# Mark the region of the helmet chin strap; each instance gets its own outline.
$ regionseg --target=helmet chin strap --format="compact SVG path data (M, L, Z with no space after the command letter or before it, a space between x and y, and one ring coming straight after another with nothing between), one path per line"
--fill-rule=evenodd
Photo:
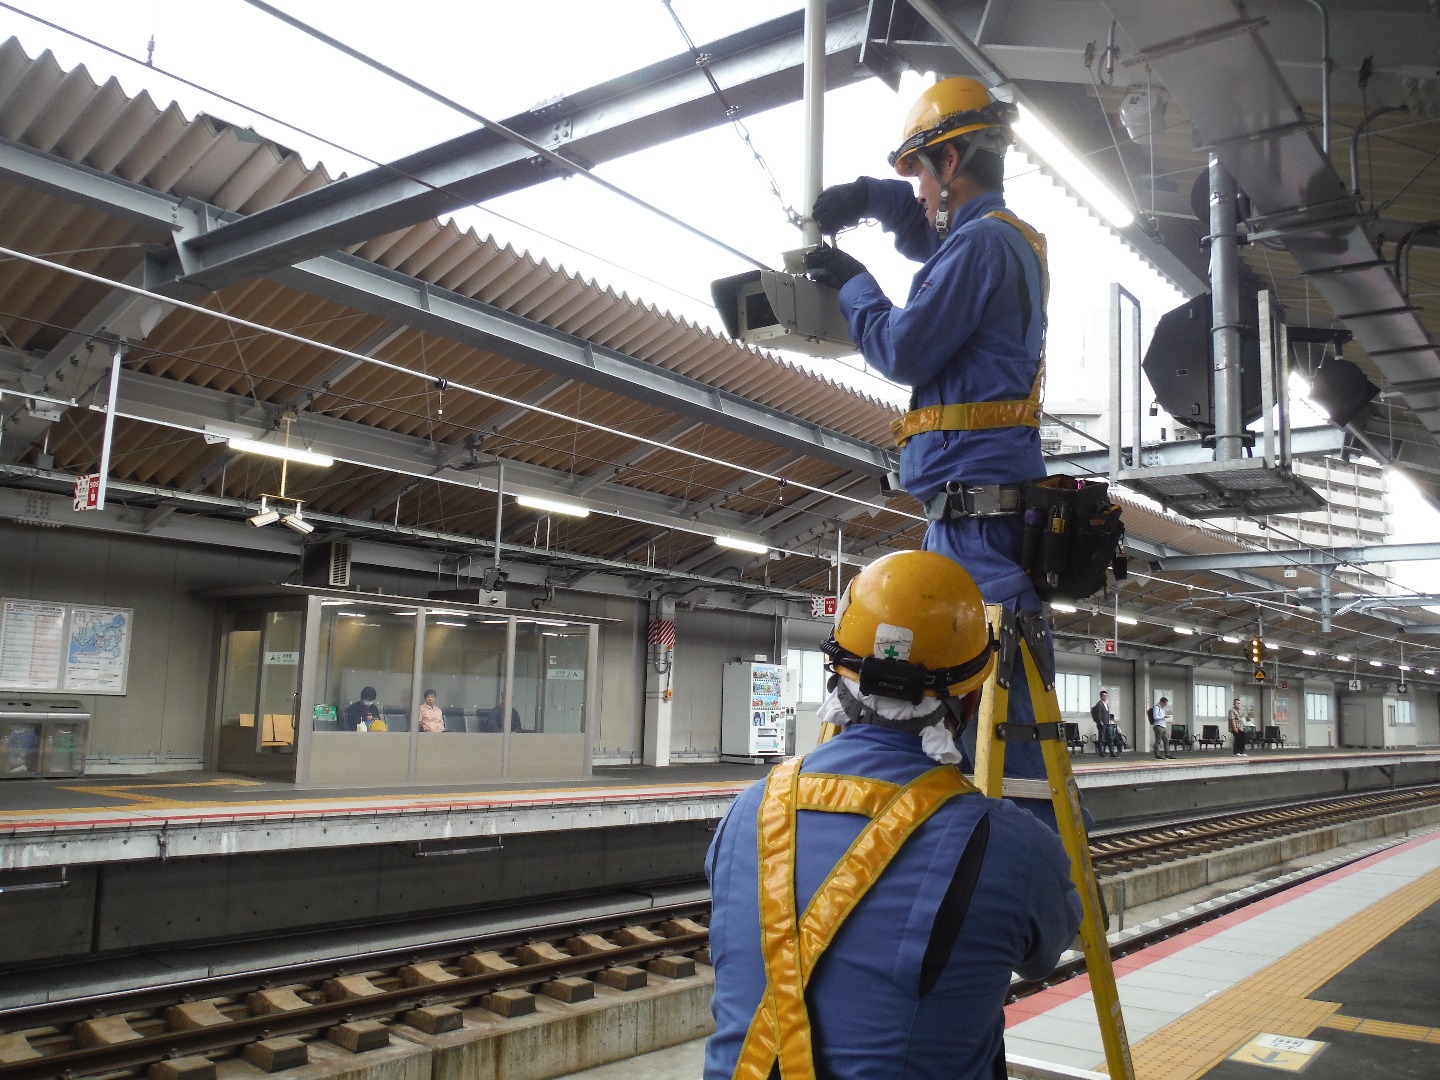
M975 154L980 148L979 139L963 139L964 150L949 182L942 180L936 166L928 152L921 150L918 154L920 165L931 177L939 187L939 201L934 222L934 226L941 241L945 240L949 227L948 219L949 215L948 200L950 186L955 180L969 165Z

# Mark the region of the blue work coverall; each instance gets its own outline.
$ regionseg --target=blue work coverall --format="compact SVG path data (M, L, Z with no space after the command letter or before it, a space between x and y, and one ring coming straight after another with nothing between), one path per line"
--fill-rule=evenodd
M905 307L895 307L869 273L857 274L840 289L839 298L851 337L869 365L891 380L914 389L913 407L1027 399L1038 373L1044 338L1044 286L1038 258L1017 228L988 214L1006 207L1000 193L984 193L952 211L948 234L942 242L906 181L866 178L869 196L866 214L892 234L899 253L923 264L914 277ZM901 450L901 483L918 500L926 503L949 481L978 485L1023 483L1046 476L1038 428L1018 426L974 431L932 431L915 434ZM1020 568L1023 522L1018 516L931 521L922 546L953 558L973 577L986 602L1022 611L1041 611L1040 601L1027 574ZM1046 774L1038 745L1012 742L1006 749L1006 775L1036 779ZM1035 722L1026 681L1017 677L1011 688L1008 720L1019 723ZM967 755L973 758L973 729L967 733Z
M841 927L810 978L806 998L814 1040L817 1075L839 1080L987 1080L1003 1076L1003 1006L1012 970L1032 979L1045 976L1072 942L1080 922L1080 901L1069 878L1069 861L1056 834L1013 804L974 793L951 798L911 836ZM765 789L763 780L740 794L718 829L705 862L713 897L710 944L716 979L712 1008L717 1028L706 1047L705 1080L729 1079L766 984L759 913L757 815ZM866 777L902 784L937 766L922 751L919 737L872 725L852 724L804 758L802 772ZM869 820L860 814L800 810L797 814L795 899L801 911ZM981 818L989 818L988 844L968 910L956 933L946 901L962 852Z

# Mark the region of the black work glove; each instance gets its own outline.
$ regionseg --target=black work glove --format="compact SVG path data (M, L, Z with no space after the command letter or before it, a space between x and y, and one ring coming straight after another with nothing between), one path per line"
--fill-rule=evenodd
M868 206L868 185L863 177L851 183L835 185L824 189L816 199L811 212L812 217L822 233L832 235L842 228L855 226L865 214Z
M868 271L864 264L847 253L836 248L823 245L805 254L805 265L810 278L822 284L833 286L838 289L855 276Z

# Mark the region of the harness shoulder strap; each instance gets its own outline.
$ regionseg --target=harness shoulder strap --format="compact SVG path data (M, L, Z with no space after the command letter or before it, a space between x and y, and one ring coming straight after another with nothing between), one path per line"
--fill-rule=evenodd
M942 766L927 771L905 785L836 774L800 774L800 759L779 765L771 772L759 813L759 900L766 987L741 1049L734 1074L737 1080L768 1080L777 1063L785 1080L815 1080L813 1045L804 991L817 962L847 918L907 840L951 797L977 791L954 767ZM795 820L798 809L863 814L871 819L816 892L802 916L797 911L795 892Z
M1038 370L1027 399L934 405L913 409L890 425L898 446L902 447L913 435L932 430L985 430L1008 427L1040 427L1044 394L1046 316L1049 288L1047 245L1044 236L1008 210L994 210L983 216L979 221L994 218L1011 226L1019 233L1038 260L1041 286L1041 347ZM1034 313L1029 301L1029 292L1023 265L1018 273L1023 310L1027 311L1027 330Z

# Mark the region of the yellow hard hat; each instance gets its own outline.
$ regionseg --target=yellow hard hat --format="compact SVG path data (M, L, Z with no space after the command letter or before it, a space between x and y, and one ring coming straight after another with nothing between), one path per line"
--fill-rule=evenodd
M890 554L872 563L851 581L838 604L833 635L821 648L831 657L835 671L859 680L862 693L901 698L918 703L922 697L961 697L982 686L995 664L995 651L980 591L968 573L952 559L934 552L909 551Z
M1018 112L1014 105L992 99L986 87L974 79L954 77L939 81L926 89L911 108L905 120L902 143L887 159L901 176L915 176L918 165L916 155L919 150L981 130L996 129L1004 136L1001 146L1009 144L1011 127Z

